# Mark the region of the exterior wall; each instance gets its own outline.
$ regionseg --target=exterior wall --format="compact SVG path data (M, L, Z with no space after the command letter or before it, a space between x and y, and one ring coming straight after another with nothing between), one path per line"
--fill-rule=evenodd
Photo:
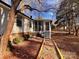
M13 28L12 33L22 33L23 31L23 27L24 27L23 23L23 19L18 19L22 21L22 26L20 27L17 26L17 22L15 21ZM16 20L17 20L17 19L16 18Z
M31 20L30 27L30 32L34 33L33 32L34 29L32 28L34 27L33 20Z
M25 34L26 32L30 32L30 23L28 19L24 19L24 30Z
M0 35L1 35L5 32L7 23L8 13L9 9L8 9L5 7L1 5L0 6Z
M8 19L8 13L10 8L2 4L0 4L0 35L1 35L6 31L7 21L8 23L7 17ZM22 23L22 26L20 27L17 26L17 17L16 19L13 27L12 34L15 33L19 33L28 32L30 29L29 24L30 26L29 21L29 20L23 17L26 17L22 15L18 15L20 18L21 16L21 20L19 17L19 21L20 19Z
M30 26L29 28L30 23L29 25L29 20L25 18L22 17L22 19L18 19L22 22L22 26L21 27L17 26L17 17L13 27L12 33L26 33L30 31ZM21 17L21 16L20 15L20 17Z

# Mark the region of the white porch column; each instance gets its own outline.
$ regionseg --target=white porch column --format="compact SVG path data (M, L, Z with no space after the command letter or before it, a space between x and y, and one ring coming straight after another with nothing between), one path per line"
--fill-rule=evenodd
M40 30L39 29L39 23L38 22L40 21L37 21L37 30ZM38 32L40 31L36 31Z
M29 32L30 29L29 24L29 20L28 19L24 19L24 23L23 26L24 24L23 28L24 26L24 31L25 33Z
M44 29L43 27L45 33L46 29L45 20L43 23L43 24Z
M45 39L45 34L46 28L45 21L43 21L43 27L44 37Z
M51 40L51 22L49 22L49 37Z
M33 23L33 32L35 32L35 20Z
M35 31L34 30L34 29L33 26L34 28L33 24L34 26L33 21L31 21L31 27L32 25L31 29L31 32Z

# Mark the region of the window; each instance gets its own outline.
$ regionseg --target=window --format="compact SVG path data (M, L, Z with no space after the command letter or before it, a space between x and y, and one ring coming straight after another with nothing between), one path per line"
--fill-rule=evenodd
M22 18L21 17L17 17L17 18L16 22L18 27L22 27Z
M49 30L49 22L46 22L46 30Z

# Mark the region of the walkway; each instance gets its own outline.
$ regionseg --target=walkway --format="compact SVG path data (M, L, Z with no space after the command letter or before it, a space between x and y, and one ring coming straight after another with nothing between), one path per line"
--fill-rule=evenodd
M39 54L37 59L58 59L58 58L54 45L50 39L46 39L43 44Z

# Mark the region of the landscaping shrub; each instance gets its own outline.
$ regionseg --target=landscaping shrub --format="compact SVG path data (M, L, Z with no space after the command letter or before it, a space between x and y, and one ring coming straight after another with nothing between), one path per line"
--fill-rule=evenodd
M24 40L28 40L30 37L30 35L29 34L25 34L23 35L24 39Z
M14 50L14 48L10 40L8 42L8 46L7 50L10 51L8 50L12 51L13 48Z
M13 43L16 44L17 44L24 41L24 38L22 37L17 37L13 39Z
M45 38L41 35L43 34L37 33L36 36L38 37Z

